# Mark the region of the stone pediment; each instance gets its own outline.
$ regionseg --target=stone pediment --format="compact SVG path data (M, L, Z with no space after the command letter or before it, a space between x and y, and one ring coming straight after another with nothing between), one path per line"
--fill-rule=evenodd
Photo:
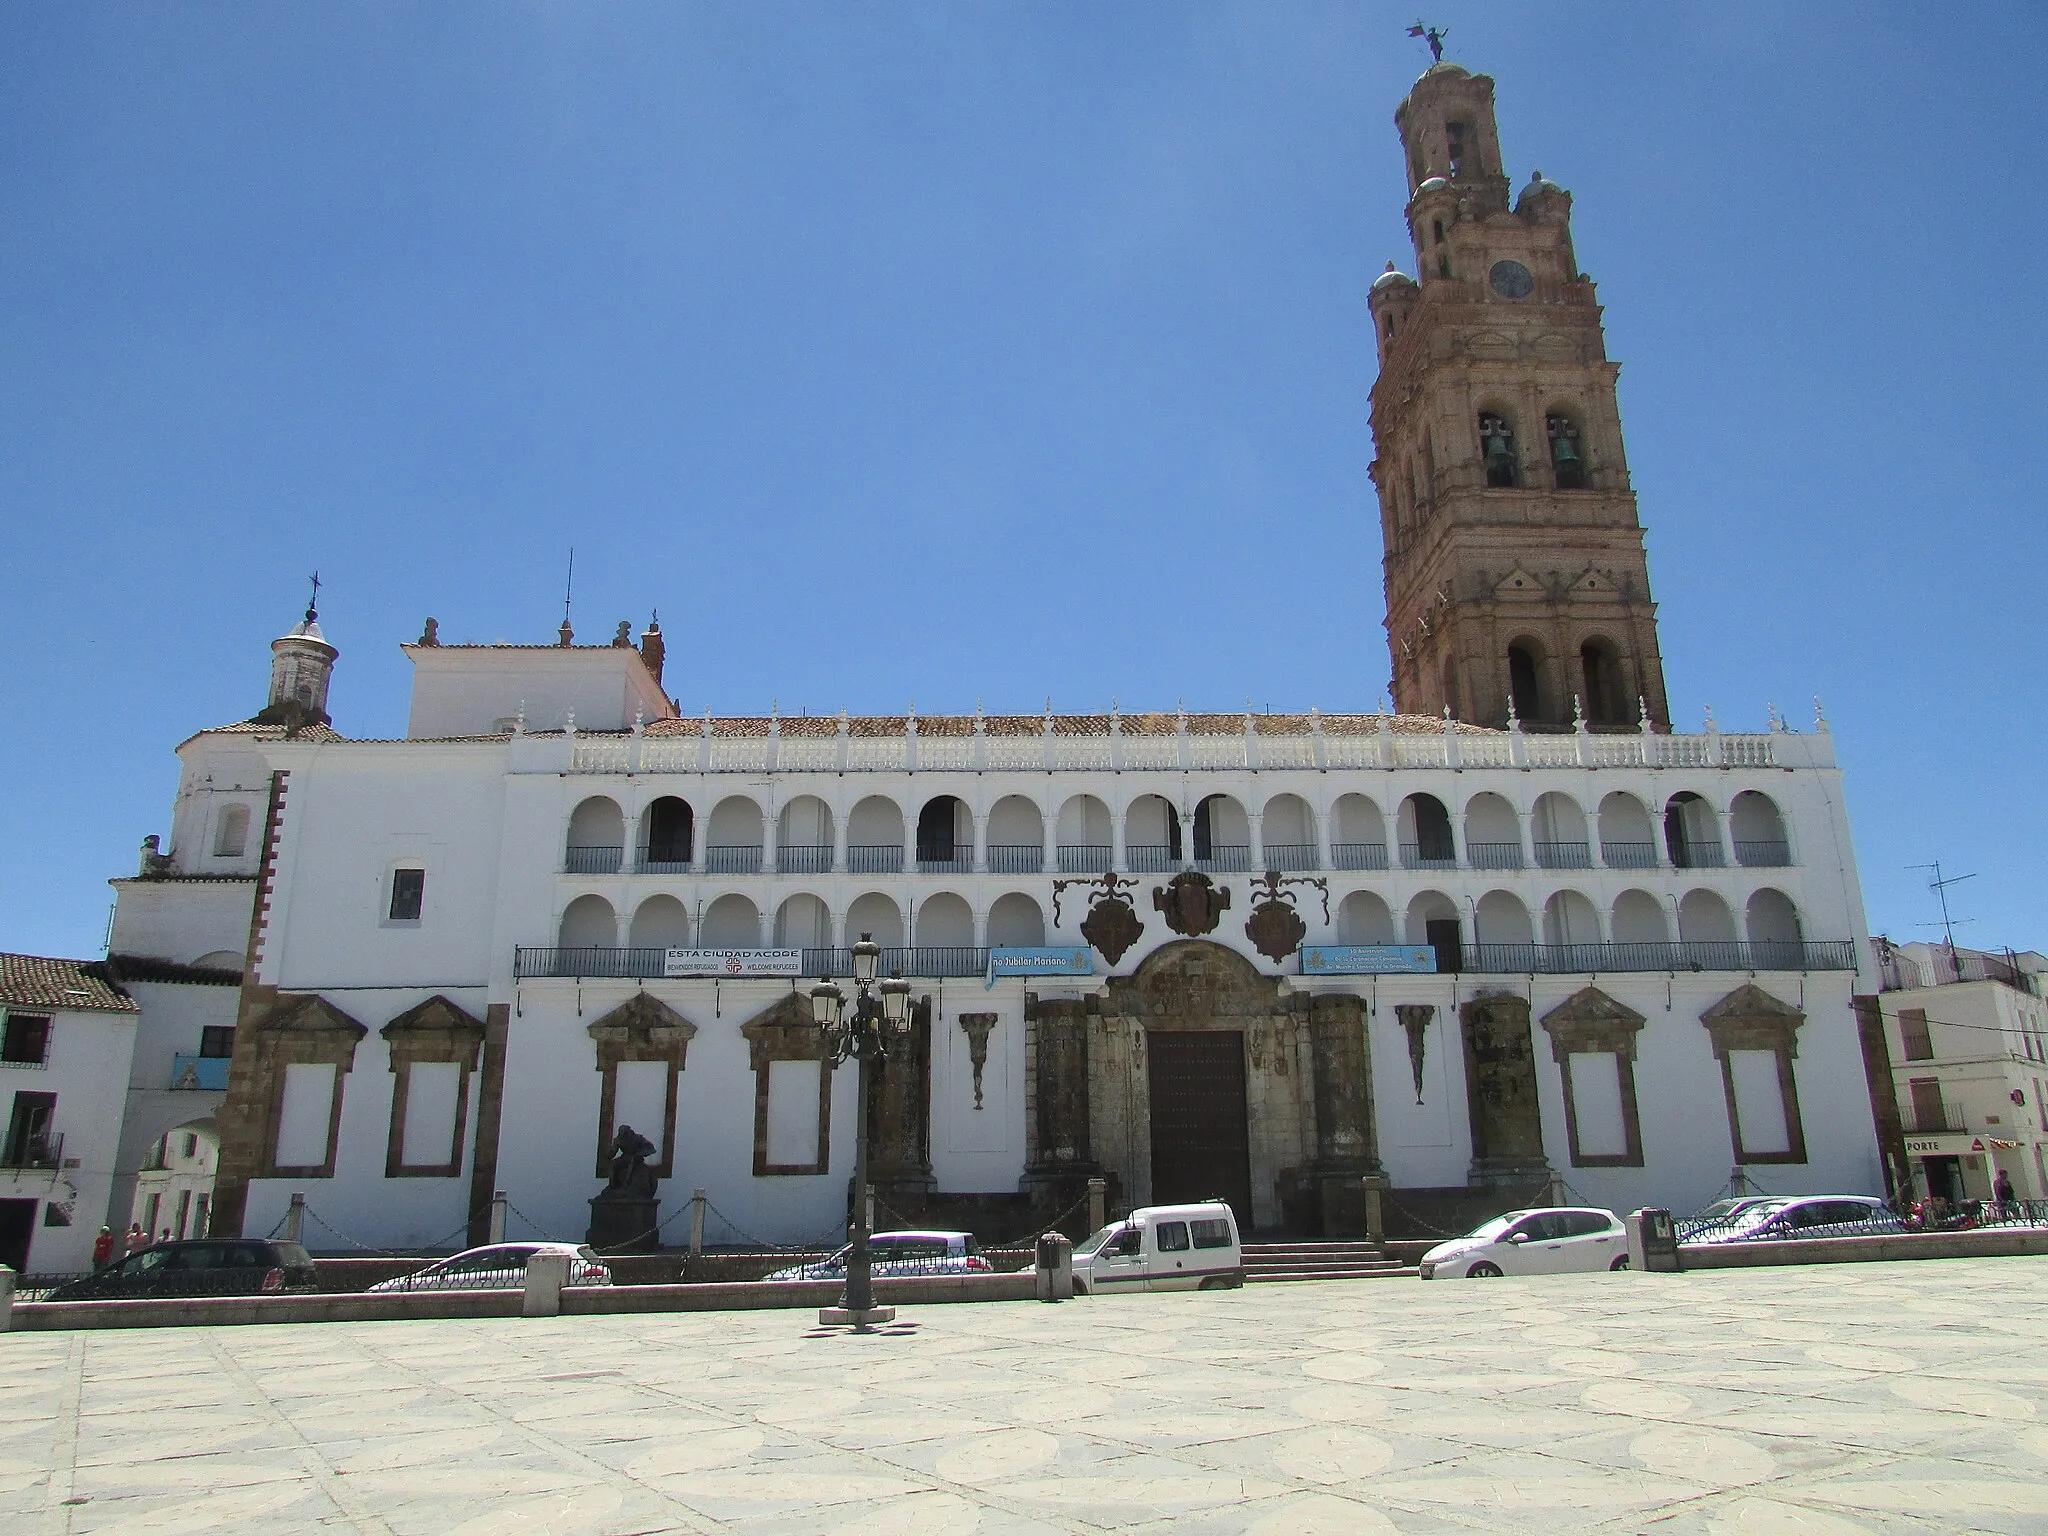
M320 995L281 995L277 1004L258 1024L258 1029L267 1033L288 1033L298 1035L330 1035L347 1040L351 1045L368 1034L367 1028Z
M1548 597L1548 586L1534 574L1522 567L1517 567L1494 585L1493 594L1497 600L1514 601L1536 601Z
M1471 356L1488 359L1504 359L1516 356L1519 349L1514 339L1506 334L1495 332L1478 332L1467 338L1465 345L1466 350Z
M597 1045L601 1069L606 1064L624 1060L673 1059L680 1068L687 1046L697 1032L697 1027L653 995L642 991L587 1026L587 1033Z
M402 1058L425 1061L459 1061L472 1067L485 1035L485 1024L443 995L437 994L392 1019L378 1032L390 1047L393 1064Z
M1797 1056L1796 1031L1806 1018L1802 1011L1770 994L1752 982L1745 982L1700 1015L1700 1020L1710 1033L1716 1054L1724 1057L1728 1051L1742 1049L1775 1050Z
M1249 960L1225 946L1198 939L1165 944L1146 957L1131 976L1109 978L1103 1012L1134 1018L1149 1027L1182 1028L1208 1021L1270 1017L1288 1011L1276 979L1263 976Z
M1595 987L1582 988L1539 1020L1551 1037L1553 1056L1561 1064L1573 1051L1611 1051L1632 1060L1635 1056L1636 1036L1646 1023L1643 1015Z
M756 1073L764 1072L768 1063L777 1060L813 1060L826 1058L829 1054L824 1033L817 1025L810 998L806 992L792 990L742 1025L739 1032L749 1043L750 1065Z
M1570 595L1574 598L1608 599L1619 595L1617 586L1603 571L1586 570L1574 581L1570 589Z
M1537 357L1547 362L1559 363L1575 361L1579 353L1578 344L1570 338L1556 333L1547 333L1536 338L1530 346Z

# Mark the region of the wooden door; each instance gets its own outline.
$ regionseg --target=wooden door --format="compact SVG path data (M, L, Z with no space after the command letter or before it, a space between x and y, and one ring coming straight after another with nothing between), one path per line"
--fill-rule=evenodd
M1241 1231L1251 1226L1244 1042L1241 1030L1147 1033L1153 1204L1171 1204L1219 1198L1231 1204Z

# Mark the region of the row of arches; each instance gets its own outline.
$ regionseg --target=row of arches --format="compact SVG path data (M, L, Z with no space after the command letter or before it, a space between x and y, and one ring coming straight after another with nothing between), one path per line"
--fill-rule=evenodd
M574 809L567 831L564 868L571 872L827 873L970 872L1014 873L1172 870L1189 863L1212 870L1390 868L1389 847L1399 848L1403 867L1550 868L1777 866L1791 862L1785 822L1774 800L1757 790L1740 790L1723 810L1691 790L1674 794L1658 812L1627 790L1608 793L1590 816L1574 797L1556 790L1540 793L1525 811L1491 790L1469 796L1455 820L1444 801L1427 791L1410 794L1397 805L1391 827L1377 800L1356 791L1337 797L1323 817L1300 794L1276 793L1253 816L1234 795L1211 793L1186 813L1166 796L1140 792L1117 810L1091 792L1068 796L1051 819L1031 797L1015 793L996 800L979 827L971 807L954 795L934 795L918 809L913 831L898 803L884 795L865 796L841 819L822 797L798 794L781 806L772 826L753 798L734 794L717 801L699 839L694 808L679 796L661 796L641 811L629 865L625 812L610 796L589 796Z
M1552 893L1534 914L1516 893L1494 889L1464 909L1443 891L1418 892L1398 917L1376 891L1354 891L1343 898L1335 914L1338 944L1444 944L1580 946L1601 945L1734 945L1795 946L1804 942L1803 926L1795 902L1781 890L1765 887L1752 892L1738 913L1719 892L1698 887L1669 902L1639 888L1622 891L1604 911L1582 891L1562 890Z
M921 948L1031 947L1046 943L1045 915L1036 898L1021 892L1004 893L989 908L984 932L978 933L974 913L965 898L953 893L938 893L919 903L909 922L897 898L877 891L858 896L840 915L832 912L823 898L809 892L789 896L769 914L744 893L725 893L707 905L694 925L690 909L674 895L658 894L641 901L622 925L622 914L604 897L593 893L576 897L562 912L557 943L565 949L706 947L711 948L763 947L815 949L839 947L866 932L886 948L911 944Z
M1522 460L1515 412L1501 403L1482 405L1476 417L1480 454L1488 487L1494 488L1519 488L1528 483L1527 468ZM1570 410L1558 407L1545 411L1542 465L1547 486L1561 490L1585 489L1590 485L1580 423Z

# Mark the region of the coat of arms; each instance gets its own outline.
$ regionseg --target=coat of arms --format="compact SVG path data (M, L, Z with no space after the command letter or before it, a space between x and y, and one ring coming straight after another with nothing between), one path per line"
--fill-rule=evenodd
M1174 932L1187 936L1207 935L1216 928L1222 912L1229 908L1231 899L1228 888L1216 886L1206 874L1196 871L1184 871L1163 887L1156 887L1153 892L1153 907L1165 915L1167 924Z
M1306 884L1320 888L1323 897L1324 921L1329 922L1327 881L1303 877L1285 877L1276 872L1268 872L1254 882L1252 911L1243 929L1259 952L1277 963L1296 951L1307 932L1307 927L1295 908L1296 895L1283 887Z
M1055 880L1053 884L1054 926L1060 923L1061 894L1072 885L1090 887L1090 909L1079 927L1080 934L1113 966L1118 963L1143 934L1143 927L1126 892L1126 888L1135 888L1140 882L1107 871L1097 879Z

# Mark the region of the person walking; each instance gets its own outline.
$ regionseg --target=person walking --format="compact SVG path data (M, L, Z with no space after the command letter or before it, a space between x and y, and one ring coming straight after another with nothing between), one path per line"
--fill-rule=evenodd
M150 1244L149 1237L139 1223L132 1223L126 1235L125 1246L126 1253L131 1256L145 1250Z
M112 1262L115 1252L116 1240L110 1226L103 1225L95 1239L92 1250L92 1263L95 1270L103 1269Z
M2015 1187L2008 1171L1999 1169L1994 1185L1994 1197L1999 1209L1998 1213L2001 1218L2012 1215L2017 1202Z

